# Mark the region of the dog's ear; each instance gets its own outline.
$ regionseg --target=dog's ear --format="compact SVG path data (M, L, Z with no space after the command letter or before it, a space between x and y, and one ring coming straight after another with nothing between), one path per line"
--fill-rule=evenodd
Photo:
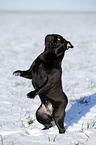
M75 47L68 41L67 40L66 47L67 49Z

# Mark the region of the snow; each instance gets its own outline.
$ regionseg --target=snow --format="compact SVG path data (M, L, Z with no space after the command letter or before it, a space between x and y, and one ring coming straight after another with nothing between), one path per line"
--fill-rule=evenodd
M72 145L78 144L79 145L96 145L96 13L0 13L0 76L0 123L0 145L34 145L53 144L57 145L61 144ZM65 124L66 132L65 134L59 134L56 126L53 121L53 127L48 130L41 130L44 126L36 121L35 113L40 104L39 96L32 100L27 98L26 94L32 90L33 90L30 80L18 77L12 75L13 71L19 69L24 70L28 69L33 61L44 49L44 37L49 33L57 33L62 35L74 45L74 49L71 49L66 52L62 65L62 80L64 92L67 94L69 102L66 109L66 115L64 123ZM28 122L33 119L33 123L29 125Z

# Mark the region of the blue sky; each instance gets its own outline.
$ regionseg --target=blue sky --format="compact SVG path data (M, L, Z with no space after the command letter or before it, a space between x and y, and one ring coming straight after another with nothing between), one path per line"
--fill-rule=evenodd
M0 10L12 10L10 11L15 10L15 11L17 10L24 11L28 10L28 11L32 10L30 11L46 11L44 10L49 11L96 11L96 0L0 0Z

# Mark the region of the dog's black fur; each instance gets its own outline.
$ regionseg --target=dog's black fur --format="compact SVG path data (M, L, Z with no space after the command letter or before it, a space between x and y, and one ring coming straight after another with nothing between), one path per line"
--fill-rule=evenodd
M55 34L49 34L51 35L47 35L45 39L45 49L43 53L38 56L32 64L29 70L25 71L18 70L13 73L15 76L19 76L24 77L28 79L32 79L32 83L35 89L35 90L27 94L28 98L33 98L37 95L39 95L41 100L41 104L36 113L36 117L39 122L45 126L44 130L49 128L53 126L52 125L51 122L54 120L59 130L59 133L64 133L65 131L64 125L65 109L68 101L66 96L62 89L62 85L61 76L62 74L61 63L64 56L65 51L69 48L73 48L73 46L70 42L65 40L62 36Z

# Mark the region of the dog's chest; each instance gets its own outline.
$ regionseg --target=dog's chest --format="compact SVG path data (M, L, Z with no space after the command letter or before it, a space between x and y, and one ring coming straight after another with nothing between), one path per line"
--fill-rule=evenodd
M35 88L37 88L41 86L41 84L42 86L44 82L45 84L46 79L46 75L47 77L45 69L43 64L42 63L40 64L37 66L38 65L34 66L33 70L34 69L32 76L33 76L32 79L32 83Z

